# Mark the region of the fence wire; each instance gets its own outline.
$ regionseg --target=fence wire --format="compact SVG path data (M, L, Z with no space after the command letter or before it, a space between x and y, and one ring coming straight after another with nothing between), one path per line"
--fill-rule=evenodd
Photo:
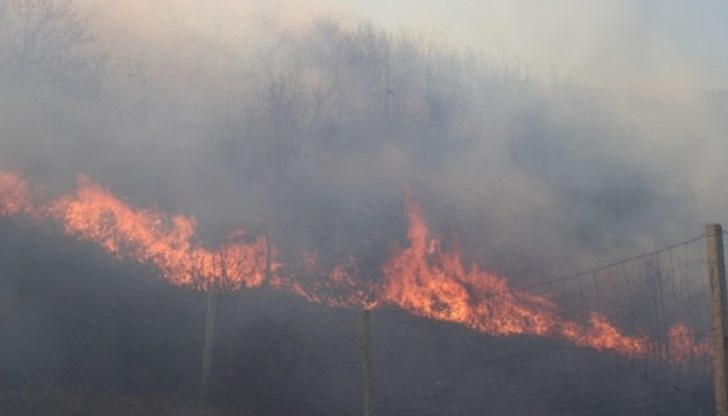
M710 356L700 352L681 356L674 348L681 345L710 346L709 289L706 266L705 239L702 235L680 243L589 270L510 289L509 292L526 292L544 295L560 304L567 319L583 322L592 311L602 314L625 333L643 336L650 340L649 352L643 357L627 357L574 346L561 341L526 337L496 338L468 332L449 324L433 323L431 329L408 329L406 319L393 318L394 311L378 311L372 316L375 369L375 399L377 414L398 415L479 415L488 414L511 415L535 414L544 415L598 415L602 414L643 415L705 415L713 413L712 373ZM674 331L677 325L688 331Z
M371 311L371 338L373 346L374 406L375 415L630 415L713 415L712 369L710 356L699 347L710 346L709 280L707 276L705 239L703 235L680 243L581 272L508 289L511 293L526 292L550 299L569 322L586 323L592 311L601 314L625 334L650 340L646 354L634 357L577 346L564 340L522 335L503 337L487 336L457 324L422 319L391 307ZM362 415L362 378L358 310L343 309L334 314L327 306L292 300L284 293L245 292L223 296L213 384L213 400L221 406L258 401L265 414ZM241 373L251 378L241 391L231 392L227 386L241 386ZM246 338L251 332L267 338L252 343ZM675 348L693 347L689 354L680 354Z

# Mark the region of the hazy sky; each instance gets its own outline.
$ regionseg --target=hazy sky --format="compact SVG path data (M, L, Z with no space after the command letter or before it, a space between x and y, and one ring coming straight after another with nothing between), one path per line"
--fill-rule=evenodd
M526 68L542 76L564 78L608 88L631 87L635 85L652 86L661 89L682 89L686 86L704 88L728 88L728 2L721 0L552 0L547 2L532 0L486 0L476 1L454 0L242 0L163 0L152 2L137 0L110 2L103 0L77 0L92 11L99 31L114 31L123 38L152 40L171 33L180 27L220 34L221 28L233 28L245 33L251 19L270 18L278 25L295 31L315 16L323 15L349 22L368 20L391 31L423 34L455 46L485 52L489 57Z
M557 0L548 2L529 0L444 1L440 0L346 0L362 15L394 28L401 27L433 31L461 45L468 45L508 57L539 68L554 71L558 74L589 79L589 73L629 76L663 76L691 72L703 86L728 87L728 2L721 0L635 0L589 1Z

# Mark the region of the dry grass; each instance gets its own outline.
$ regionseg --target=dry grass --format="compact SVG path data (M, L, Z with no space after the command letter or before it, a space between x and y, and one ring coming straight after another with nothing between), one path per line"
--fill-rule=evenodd
M185 397L159 394L151 395L122 395L117 393L100 391L89 387L72 387L47 384L29 384L17 389L4 391L0 391L0 415L27 416L200 416L228 416L232 413L218 411L210 409L203 411L198 404ZM235 415L246 416L251 415L246 412L234 412Z

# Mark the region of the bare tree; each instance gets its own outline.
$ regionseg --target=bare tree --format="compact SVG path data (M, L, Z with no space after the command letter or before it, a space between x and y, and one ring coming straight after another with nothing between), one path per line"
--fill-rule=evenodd
M0 70L5 81L11 83L34 84L38 82L78 93L87 93L96 89L100 83L105 61L104 55L95 49L96 36L88 30L88 19L77 11L72 0L0 0Z

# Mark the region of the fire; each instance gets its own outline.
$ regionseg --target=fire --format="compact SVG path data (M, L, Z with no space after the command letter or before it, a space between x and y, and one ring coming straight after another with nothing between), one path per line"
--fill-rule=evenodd
M431 237L422 210L412 200L411 195L407 191L406 204L406 214L410 223L408 233L409 247L396 249L382 269L386 278L384 297L387 302L417 315L448 322L458 323L478 331L497 336L521 334L562 338L579 345L601 350L609 350L631 356L644 355L647 351L647 340L643 337L633 337L624 334L600 315L592 313L587 325L580 325L561 316L559 309L552 301L544 297L511 289L505 278L483 271L475 264L466 267L458 251L441 249L441 240Z
M267 284L271 287L292 292L309 301L336 307L372 309L388 304L419 316L462 325L485 334L503 336L523 334L564 340L579 346L614 352L634 357L647 355L653 343L645 336L627 335L598 313L592 312L585 323L567 319L560 308L549 298L511 288L505 278L483 270L476 264L467 265L457 247L445 249L440 239L432 236L421 208L414 202L410 192L406 192L405 213L409 222L407 247L395 247L381 268L383 279L377 282L367 278L353 255L326 272L315 252L304 252L298 265L279 263L277 249L264 235L250 240L242 230L234 230L218 249L205 248L196 239L196 221L194 217L168 214L156 209L138 209L119 199L106 188L81 175L77 190L48 203L41 203L42 198L29 199L29 186L20 174L0 171L0 216L25 214L57 220L68 235L94 242L117 257L155 266L163 278L174 284L205 290L213 288L252 288ZM697 342L687 326L678 322L669 331L669 360L680 364L692 357L710 356L709 342Z
M322 272L324 268L320 266L318 257L314 253L306 252L303 258L303 266L299 273L313 280L307 285L294 277L297 273L291 271L278 273L271 276L270 284L273 288L288 290L311 302L325 304L332 307L347 308L357 307L363 309L374 309L380 302L379 287L376 283L372 283L363 278L355 258L351 256L331 269L328 273Z
M712 347L710 339L705 339L699 342L696 339L690 328L682 322L677 322L670 327L669 334L669 358L671 362L683 364L690 359L701 358L711 357Z
M175 284L205 288L215 285L234 288L259 286L264 281L266 262L266 245L263 236L248 244L241 241L240 231L234 233L226 244L214 251L203 248L194 243L196 224L195 218L178 215L167 215L155 210L136 210L117 198L103 187L82 176L79 180L79 188L75 194L63 197L53 203L50 211L52 216L61 222L66 233L82 239L93 241L120 258L129 258L142 263L154 264L166 279Z
M27 183L21 176L15 173L0 171L0 216L10 216L22 213L30 213L32 206L29 201L29 192Z

